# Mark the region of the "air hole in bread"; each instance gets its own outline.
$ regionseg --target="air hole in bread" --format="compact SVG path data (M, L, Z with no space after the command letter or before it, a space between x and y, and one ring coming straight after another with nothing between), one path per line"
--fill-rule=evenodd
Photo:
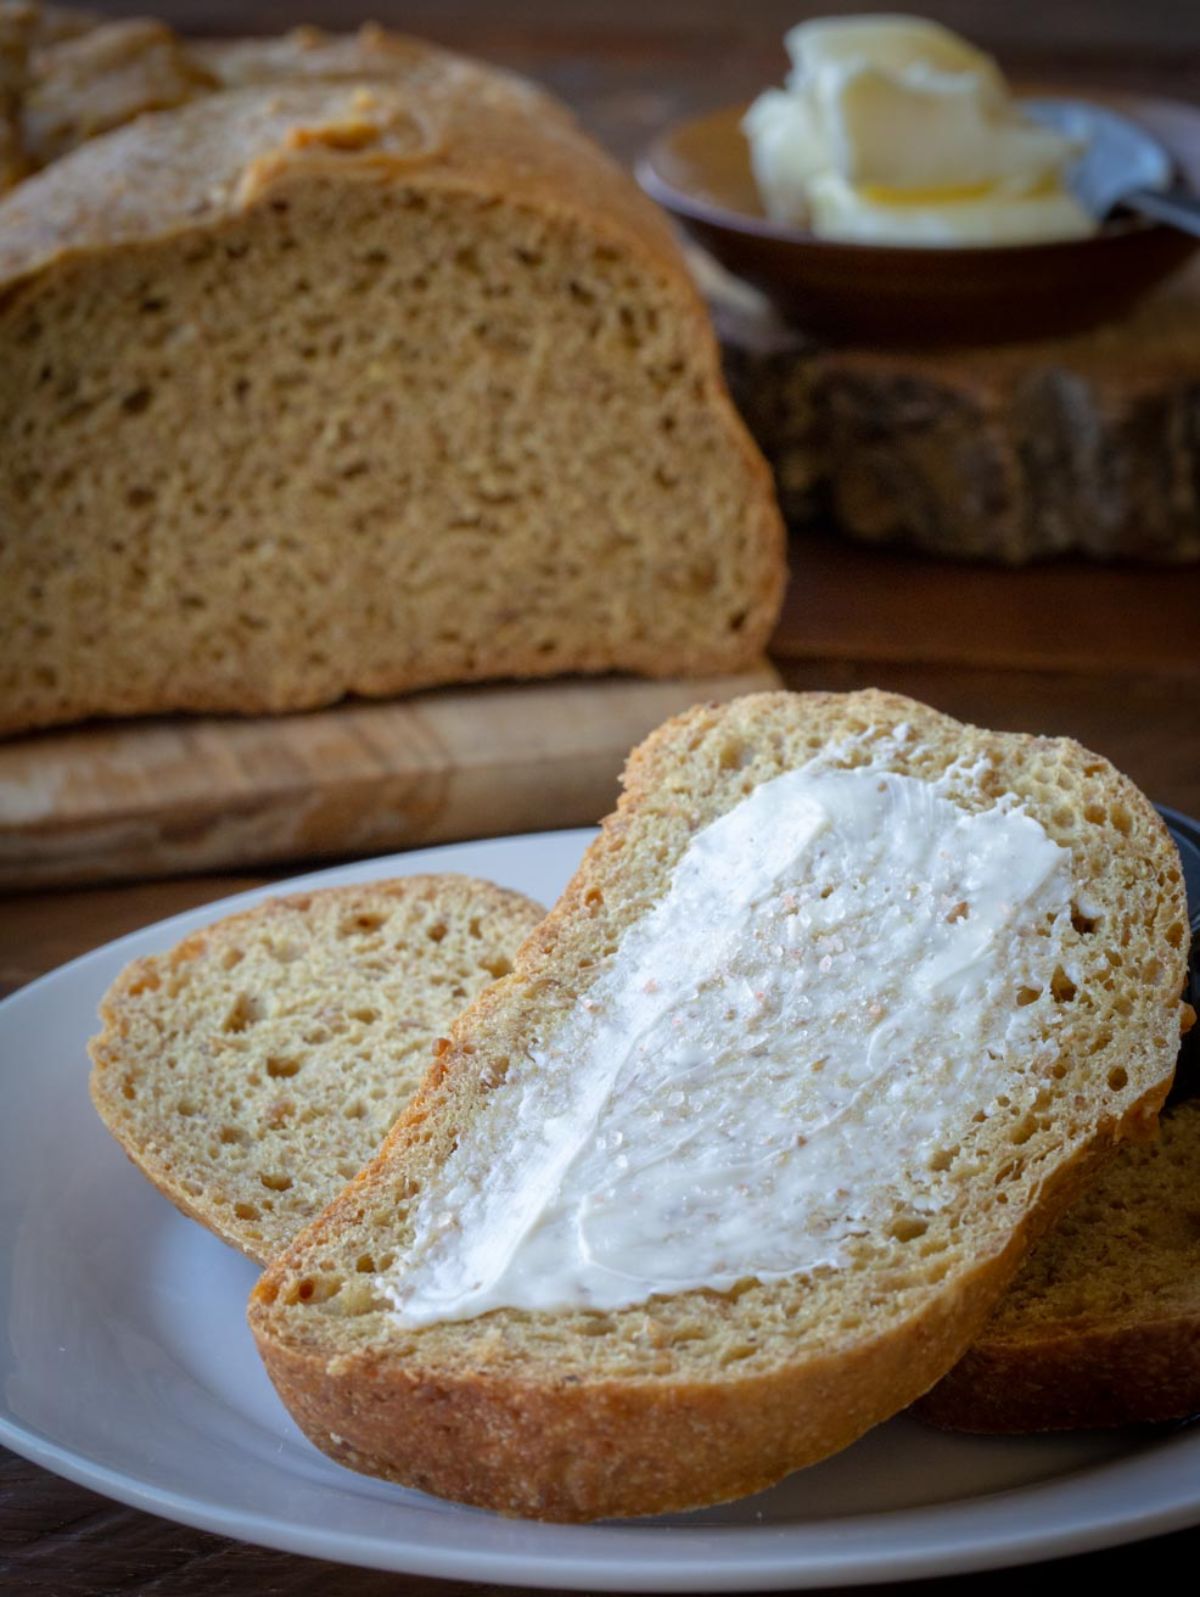
M234 1213L237 1218L250 1221L260 1219L260 1210L257 1205L242 1200L234 1204Z
M511 972L513 968L512 963L506 956L497 955L480 961L480 968L487 971L493 978L497 979Z
M251 1140L249 1135L244 1129L228 1125L223 1125L218 1132L219 1143L226 1145L247 1145Z
M1106 811L1102 805L1094 802L1085 805L1083 812L1085 820L1094 825L1104 825L1106 818Z
M1084 936L1092 934L1098 925L1099 917L1092 917L1085 914L1076 903L1072 902L1070 910L1072 928L1080 935Z
M259 1179L262 1185L272 1191L283 1192L290 1190L293 1184L292 1178L286 1174L278 1173L260 1172Z
M295 1058L271 1055L267 1058L266 1065L267 1075L272 1078L281 1078L286 1079L296 1076L301 1068L301 1062Z
M428 930L427 933L428 938L435 943L441 943L447 934L447 928L444 922L435 922Z
M351 1120L357 1120L365 1117L367 1113L366 1105L360 1100L356 1100L346 1107L344 1111L344 1117Z
M374 1257L369 1252L359 1256L356 1262L355 1268L358 1273L367 1274L372 1274L376 1273L376 1263Z
M1051 983L1051 992L1055 1002L1062 1003L1070 1002L1075 998L1077 991L1076 985L1061 967L1057 966L1052 974Z
M226 950L221 959L221 967L226 970L233 970L244 958L244 952L239 948L231 948Z
M351 1011L351 1017L363 1024L368 1025L375 1023L379 1017L378 1011L369 1007L359 1007Z
M950 1148L939 1149L934 1152L929 1161L929 1168L933 1171L939 1172L948 1170L960 1150L958 1145Z
M1025 1007L1036 1002L1040 997L1043 989L1023 986L1018 990L1016 1001L1018 1007Z
M180 1099L176 1105L177 1113L181 1116L186 1118L193 1116L198 1112L197 1105L189 1099Z
M121 409L125 414L133 416L142 414L148 410L153 401L153 390L147 386L142 386L125 395L121 401Z
M1124 1066L1115 1066L1108 1072L1107 1081L1108 1087L1113 1091L1119 1091L1125 1088L1128 1082L1128 1074Z
M258 1000L245 993L239 993L228 1010L222 1023L222 1030L231 1034L240 1034L261 1017L261 1006Z
M900 1242L906 1242L917 1239L924 1235L928 1228L928 1220L915 1216L899 1216L893 1220L890 1229L891 1237Z

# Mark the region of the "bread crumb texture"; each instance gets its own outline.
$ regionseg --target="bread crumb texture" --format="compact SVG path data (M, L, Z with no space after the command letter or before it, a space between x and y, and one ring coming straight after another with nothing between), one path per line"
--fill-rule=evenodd
M660 1512L742 1496L838 1449L921 1394L965 1352L1029 1246L1124 1136L1147 1133L1171 1082L1180 1029L1186 948L1184 889L1176 850L1150 803L1105 761L1066 740L984 732L892 695L767 694L695 709L669 722L631 754L622 799L557 906L523 947L512 971L456 1021L436 1068L369 1168L267 1271L251 1302L251 1322L273 1380L307 1434L341 1461L424 1489L513 1513L565 1520ZM1048 1048L973 1121L968 1137L931 1153L932 1167L955 1184L951 1203L915 1224L903 1196L879 1230L850 1241L851 1265L767 1284L748 1278L730 1292L690 1291L612 1313L495 1311L469 1321L402 1330L372 1280L405 1256L415 1199L515 1057L549 1035L615 952L623 932L659 898L690 837L765 781L820 755L836 767L866 764L933 781L960 767L949 794L966 809L984 809L1011 793L1071 855L1080 896L1060 970L1043 990L1014 992L1012 1002L1044 1013Z
M376 29L342 39L310 35L184 49L156 24L123 23L53 47L24 105L48 164L0 198L0 506L0 730L173 709L262 713L478 679L624 670L653 676L738 671L760 657L783 594L783 534L768 471L727 398L709 320L663 217L554 100L511 76Z
M1179 1419L1200 1412L1200 1100L1175 1103L1161 1118L1161 1136L1149 1145L1128 1147L1031 1255L967 1356L920 1404L921 1415L946 1428L989 1432L1089 1428Z
M434 1044L462 1008L509 968L520 943L541 918L541 908L526 897L468 878L442 874L329 889L268 902L197 932L167 954L138 959L122 973L101 1003L102 1033L92 1041L92 1097L101 1117L136 1165L185 1212L261 1263L277 1253L366 1163L411 1096L433 1057Z

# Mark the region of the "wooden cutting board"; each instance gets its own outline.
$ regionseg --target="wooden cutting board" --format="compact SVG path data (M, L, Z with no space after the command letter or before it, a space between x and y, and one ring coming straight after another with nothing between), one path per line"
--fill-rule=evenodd
M452 840L595 823L614 805L625 755L654 725L695 703L778 686L778 675L766 664L752 675L665 682L602 679L444 690L384 704L346 704L312 714L255 718L174 718L44 733L0 744L0 887L7 889L105 881L336 855L363 854Z

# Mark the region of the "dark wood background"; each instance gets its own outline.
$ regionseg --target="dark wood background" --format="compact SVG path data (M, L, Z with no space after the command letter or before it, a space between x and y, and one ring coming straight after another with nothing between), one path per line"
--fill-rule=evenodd
M118 15L154 13L185 32L208 34L278 31L304 22L342 30L366 18L480 55L538 78L576 107L585 124L618 154L631 158L657 129L680 111L744 99L783 74L785 59L781 41L786 28L807 16L888 8L881 2L807 4L784 0L411 0L241 0L149 0L145 7L102 0L93 9ZM917 3L895 6L932 16L999 54L1007 70L1035 81L1096 83L1200 100L1200 4L1195 0L929 0Z
M990 725L1070 734L1106 753L1158 800L1200 814L1200 580L1195 569L1153 572L1064 564L1011 574L806 541L793 543L793 585L773 653L790 687L845 688L874 684L913 694L960 716ZM366 9L330 0L307 4L169 0L145 6L101 5L116 15L152 10L188 32L269 32L304 21L345 28L367 17L476 53L539 78L575 106L587 126L626 160L677 113L749 95L782 72L781 33L805 13L859 8L831 3L814 8L782 0L416 0L377 0ZM237 1544L124 1509L0 1450L0 1592L92 1597L102 1594L302 1594L451 1593L489 1590L350 1570ZM1034 79L1135 88L1200 101L1200 0L935 0L920 7L996 51L1011 71ZM126 930L286 873L207 877L0 900L0 994ZM1021 1583L1066 1580L1193 1585L1200 1534L1193 1532L1029 1572L920 1583L911 1590L997 1594Z

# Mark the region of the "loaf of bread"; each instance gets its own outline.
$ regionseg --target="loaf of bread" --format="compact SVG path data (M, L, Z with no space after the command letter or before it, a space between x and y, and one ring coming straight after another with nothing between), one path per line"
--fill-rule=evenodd
M759 695L671 720L631 755L623 798L560 901L500 980L456 1021L417 1099L359 1178L269 1266L251 1300L250 1322L275 1387L306 1434L342 1464L510 1514L567 1520L679 1510L752 1492L838 1449L927 1390L967 1349L1031 1244L1123 1137L1149 1131L1171 1080L1180 1029L1186 918L1178 855L1153 807L1107 763L1070 742L979 731L896 696ZM927 969L927 947L946 948L946 960Z
M267 902L196 932L167 954L138 959L121 973L101 1004L102 1032L92 1042L92 1099L104 1122L132 1160L182 1211L260 1263L277 1253L366 1164L431 1063L433 1043L463 1007L509 967L518 947L543 915L539 906L523 896L471 878L439 874L332 888Z
M766 468L729 403L706 313L665 220L552 99L510 76L378 30L345 42L314 37L176 53L152 27L127 25L143 78L95 32L60 46L28 102L46 155L121 117L134 119L79 143L0 199L0 515L0 731L94 716L189 710L266 713L465 680L619 670L655 675L735 671L759 658L778 608L784 573L782 530ZM183 104L139 115L139 80L151 105L185 95Z
M87 141L119 127L148 112L173 108L219 86L219 80L193 59L184 44L163 22L139 18L103 24L46 44L37 51L22 106L21 125L25 158L32 169L41 169Z
M1124 1151L1034 1251L967 1355L918 1405L918 1412L937 1426L976 1432L1027 1432L1170 1421L1200 1412L1200 1100L1175 1104L1163 1114L1159 1140Z

